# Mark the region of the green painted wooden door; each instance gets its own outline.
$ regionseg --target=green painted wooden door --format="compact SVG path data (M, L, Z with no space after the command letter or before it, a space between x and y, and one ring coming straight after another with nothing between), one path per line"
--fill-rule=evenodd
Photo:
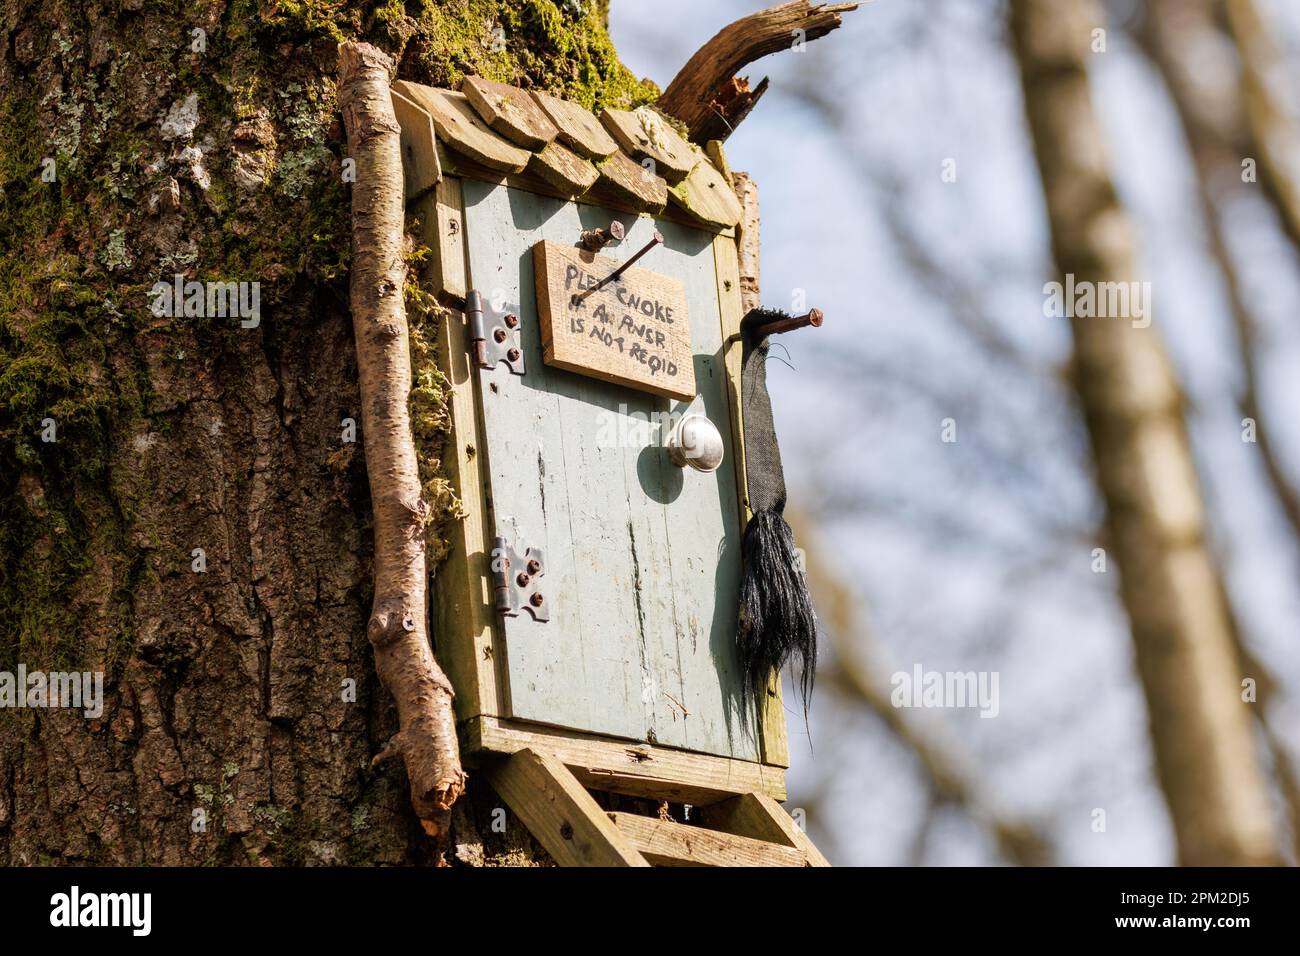
M526 375L514 376L503 365L479 375L490 477L491 523L521 552L530 545L544 547L548 562L542 582L550 607L550 622L535 622L527 612L503 619L507 708L513 718L743 759L758 759L755 720L741 710L734 638L741 542L711 233L467 180L463 187L470 287L520 307ZM692 402L675 401L546 366L542 361L531 250L539 239L575 244L582 229L607 226L616 217L629 229L622 245L605 250L619 260L645 244L657 227L666 240L637 264L674 277L685 285L691 328L697 395ZM704 413L724 435L727 456L718 471L707 475L672 465L651 422L664 414L688 411Z

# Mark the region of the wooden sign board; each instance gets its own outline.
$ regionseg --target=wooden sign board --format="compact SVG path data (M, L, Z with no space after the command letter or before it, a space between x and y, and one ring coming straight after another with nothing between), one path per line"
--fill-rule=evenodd
M543 358L548 365L663 396L690 401L696 394L692 343L684 287L677 279L635 266L628 268L618 279L581 299L576 298L592 288L622 265L619 261L566 244L542 239L532 247Z

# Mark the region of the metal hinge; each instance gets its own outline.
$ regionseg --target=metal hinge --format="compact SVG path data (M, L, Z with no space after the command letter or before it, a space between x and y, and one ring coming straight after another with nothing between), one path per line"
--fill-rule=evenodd
M501 362L505 362L513 374L523 376L525 369L520 334L519 308L515 304L507 303L497 310L476 290L471 290L466 294L464 311L466 317L472 357L480 368L493 369Z
M490 561L494 595L494 607L497 612L510 616L517 616L521 607L527 610L537 622L549 621L549 605L541 588L540 578L545 574L545 557L542 549L529 546L521 557L504 537L498 535L494 540Z

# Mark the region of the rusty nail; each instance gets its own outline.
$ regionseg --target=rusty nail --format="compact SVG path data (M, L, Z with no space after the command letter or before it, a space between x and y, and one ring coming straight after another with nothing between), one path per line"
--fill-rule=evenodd
M544 603L544 598L541 592L535 592L530 599L530 603L535 607L539 607Z
M586 230L581 234L581 244L590 251L598 251L606 245L612 242L621 242L626 234L623 224L618 219L610 222L609 228Z
M631 266L654 247L664 242L664 238L660 232L655 231L651 240L644 246L621 264L615 271L595 285L573 299L574 303L580 302L609 283L617 280Z
M528 572L531 575L535 575L539 572L541 567L540 562L536 559L530 559L527 566Z
M777 318L772 321L756 327L755 331L764 336L786 332L808 327L820 327L824 321L824 313L819 309L814 308L804 315L786 318Z

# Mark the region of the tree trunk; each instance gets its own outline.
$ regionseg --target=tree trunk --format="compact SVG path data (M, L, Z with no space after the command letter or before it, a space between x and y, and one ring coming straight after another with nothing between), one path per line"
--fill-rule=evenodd
M1144 328L1125 317L1074 317L1070 319L1075 349L1074 384L1090 436L1100 489L1107 507L1109 544L1120 573L1120 594L1130 621L1139 674L1145 693L1158 776L1170 810L1181 862L1190 866L1277 863L1278 852L1267 791L1257 760L1250 715L1242 698L1231 608L1207 544L1204 510L1176 377L1154 324ZM1027 114L1045 194L1055 262L1062 276L1073 274L1075 283L1139 280L1128 220L1117 198L1102 149L1103 134L1089 94L1086 64L1098 12L1086 0L1011 0L1011 28L1021 69Z
M397 7L368 4L156 5L138 0L69 4L2 0L0 59L0 669L105 671L103 714L93 719L68 709L0 709L0 863L421 863L444 856L412 814L402 762L369 765L398 727L391 702L376 680L366 629L372 597L372 529L354 343L347 297L350 226L346 155L334 91L339 40L367 39L394 58L401 78L454 87L465 72L547 89L589 106L653 102L658 90L636 82L619 63L605 30L606 3L454 1ZM430 563L442 550L435 523L456 508L437 469L444 407L428 349L434 318L416 310L411 316L415 390L411 401L423 484L433 509ZM493 793L472 781L470 796L457 805L446 859L477 864L545 859L515 820L501 833ZM259 283L260 319L164 313L153 286L181 281Z

